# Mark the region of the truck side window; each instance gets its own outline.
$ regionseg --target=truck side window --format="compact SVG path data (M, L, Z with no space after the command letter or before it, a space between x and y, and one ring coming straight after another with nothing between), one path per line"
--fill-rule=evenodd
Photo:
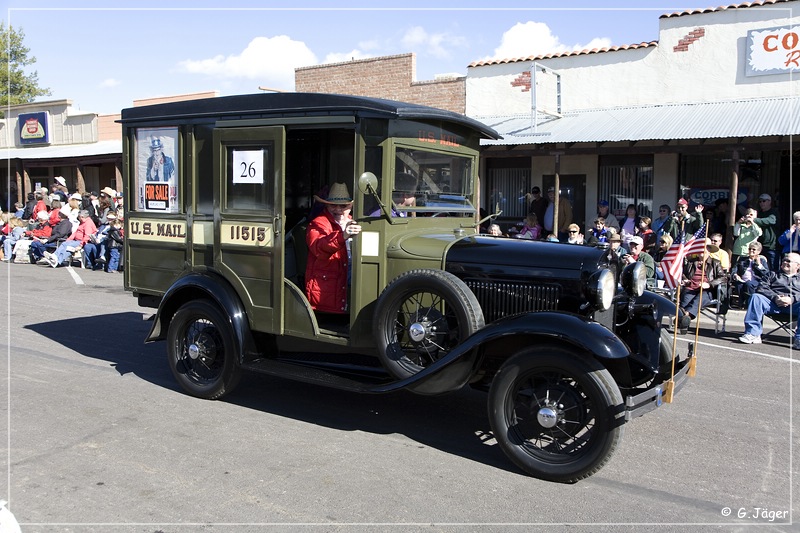
M232 210L255 210L265 215L273 214L274 184L276 178L274 164L274 143L268 142L255 145L226 146L227 162L223 209L227 211Z

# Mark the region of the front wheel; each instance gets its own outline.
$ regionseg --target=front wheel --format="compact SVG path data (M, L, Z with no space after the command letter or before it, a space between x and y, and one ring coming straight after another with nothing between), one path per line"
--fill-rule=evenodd
M241 375L241 370L236 361L236 354L232 329L226 316L212 302L205 300L196 300L184 304L175 314L170 323L167 335L169 364L173 374L183 390L191 395L206 399L218 399L233 390L238 383Z
M519 467L534 477L552 481L573 483L598 471L609 461L622 438L624 418L624 407L620 392L609 372L588 355L576 354L565 348L553 346L538 346L519 352L508 360L497 373L492 383L489 396L489 418L495 438L506 455Z

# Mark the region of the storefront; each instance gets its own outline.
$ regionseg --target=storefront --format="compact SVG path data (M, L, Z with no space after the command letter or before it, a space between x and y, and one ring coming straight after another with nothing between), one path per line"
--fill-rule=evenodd
M713 209L716 199L736 196L738 206L755 206L754 199L764 192L774 197L781 212L781 226L800 205L798 188L792 188L790 176L798 169L798 150L792 148L791 136L800 133L800 37L800 1L767 1L661 15L658 41L613 48L507 60L480 61L469 65L466 114L496 128L504 138L486 142L482 154L483 208L492 211L501 197L506 224L522 219L527 209L525 194L535 185L546 189L558 179L562 195L573 204L573 221L584 227L592 222L598 200L608 201L614 214L620 217L632 203L640 215L652 216L660 204L674 205L679 195Z
M121 129L115 121L120 115L100 115L75 109L69 99L11 106L6 109L6 116L0 123L0 139L7 179L0 187L0 197L2 210L11 210L15 201L23 201L29 193L41 187L50 188L55 176L63 176L70 191L98 191L107 186L117 190L121 189Z

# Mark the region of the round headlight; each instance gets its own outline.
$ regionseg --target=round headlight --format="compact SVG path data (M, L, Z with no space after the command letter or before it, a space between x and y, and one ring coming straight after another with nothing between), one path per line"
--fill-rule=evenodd
M646 288L646 268L644 264L638 261L628 265L623 270L621 277L621 284L630 297L638 297L642 295Z
M616 282L613 274L609 269L604 269L594 273L589 280L589 294L595 306L602 310L606 310L611 307L616 290Z

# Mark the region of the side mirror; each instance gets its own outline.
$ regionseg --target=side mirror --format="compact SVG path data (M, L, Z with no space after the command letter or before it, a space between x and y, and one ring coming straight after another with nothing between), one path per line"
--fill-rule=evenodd
M359 177L358 184L359 189L362 194L367 194L376 195L378 182L377 177L371 172L365 172Z

